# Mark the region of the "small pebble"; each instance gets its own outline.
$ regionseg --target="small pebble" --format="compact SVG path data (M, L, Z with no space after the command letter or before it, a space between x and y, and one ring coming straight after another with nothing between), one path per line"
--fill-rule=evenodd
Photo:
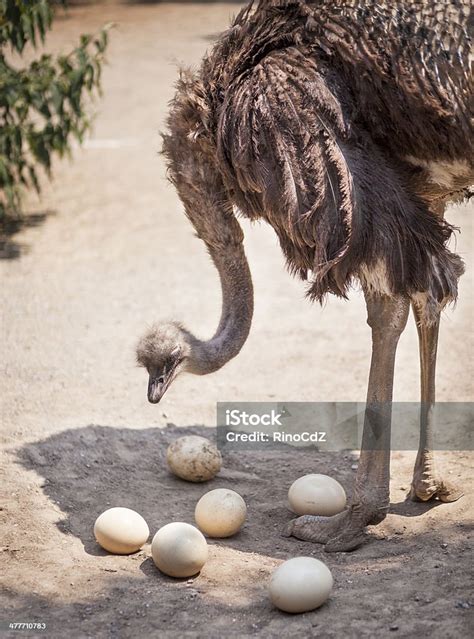
M446 549L448 548L448 544L446 543L441 543L440 545L442 549Z
M397 631L399 628L399 626L395 624L391 624L393 625L390 625L389 629L391 630L389 631Z

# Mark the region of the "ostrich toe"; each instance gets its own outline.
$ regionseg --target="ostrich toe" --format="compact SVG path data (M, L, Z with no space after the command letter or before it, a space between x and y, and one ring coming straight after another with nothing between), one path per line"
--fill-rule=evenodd
M423 476L414 479L409 493L408 498L414 501L428 501L436 498L443 502L454 502L463 496L464 492L461 488L454 483L429 475L424 474Z

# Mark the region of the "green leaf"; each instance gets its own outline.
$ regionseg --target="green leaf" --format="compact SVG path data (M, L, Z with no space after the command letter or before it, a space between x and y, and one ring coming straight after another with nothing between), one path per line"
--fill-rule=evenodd
M100 94L101 70L104 63L104 53L108 43L107 27L95 36L84 34L80 36L78 44L69 54L56 56L46 54L18 66L13 66L4 53L7 46L21 54L27 45L34 47L40 37L43 41L52 21L54 0L0 0L0 216L7 211L19 211L21 204L22 186L40 191L39 166L49 175L53 156L63 157L71 152L73 140L82 141L85 133L90 128L90 120L85 109L86 95Z
M30 40L34 46L36 43L35 30L33 22L32 17L28 15L21 15L21 24L23 31L24 36L26 36L26 39Z

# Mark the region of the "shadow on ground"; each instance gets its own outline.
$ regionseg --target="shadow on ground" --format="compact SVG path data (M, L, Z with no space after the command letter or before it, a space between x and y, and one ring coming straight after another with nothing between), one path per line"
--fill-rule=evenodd
M64 627L72 637L129 637L158 635L162 637L271 637L289 634L302 637L321 636L330 638L386 636L396 626L402 636L456 637L465 635L470 604L466 599L468 541L466 524L425 521L422 534L402 531L399 520L390 535L383 531L383 524L368 535L368 542L355 552L326 554L322 546L281 537L280 532L292 516L285 506L288 487L297 476L316 471L337 477L350 496L355 474L353 454L284 448L265 451L224 452L224 469L213 481L202 484L186 483L168 473L165 458L168 443L185 433L212 437L213 431L206 427L130 429L91 425L83 428L63 431L44 440L25 444L16 451L16 461L24 468L36 472L43 480L42 489L50 500L58 504L63 517L56 525L65 536L64 545L58 544L48 579L65 581L64 593L50 598L37 592L21 592L11 585L1 596L10 618L47 622L49 637L64 637ZM127 557L107 555L94 543L93 520L106 508L117 505L133 508L146 517L152 536L159 527L173 520L192 522L195 503L209 489L227 486L241 493L248 505L248 520L239 534L226 540L209 540L211 558L197 578L176 581L161 574L154 566L148 548ZM315 556L326 562L336 579L332 598L319 610L293 617L272 608L267 593L268 579L277 562L295 556ZM67 539L71 535L81 540L86 555L71 549L74 574L61 573L61 554L68 550ZM452 635L436 633L442 622L449 617ZM435 504L414 504L408 506L420 515ZM25 559L13 558L13 569L17 570ZM32 528L37 513L31 513ZM51 536L45 528L40 535Z
M349 491L354 472L351 468L354 460L350 454L334 453L321 454L316 451L296 451L290 448L267 451L224 452L223 470L213 481L200 484L186 482L169 473L165 459L167 446L179 436L193 434L211 437L213 432L205 427L178 428L174 426L138 430L91 425L84 428L63 431L42 441L26 444L17 452L21 465L39 474L43 479L42 489L49 498L60 507L66 517L57 524L62 532L78 537L89 554L102 554L92 535L92 527L96 517L107 508L117 506L133 508L144 516L152 532L170 521L194 521L193 513L196 502L208 490L218 487L230 487L241 493L249 506L248 520L242 531L228 542L236 549L247 550L251 541L254 552L270 553L277 549L285 550L293 546L296 540L289 540L279 535L293 516L286 507L286 497L289 486L297 477L310 472L318 472L336 475Z
M35 227L39 226L45 222L47 218L54 214L53 210L31 214L25 214L15 218L9 217L0 220L0 259L16 259L28 251L28 246L23 243L16 240L14 237L24 229Z
M31 636L94 638L100 637L115 638L153 637L180 638L185 637L217 639L228 636L236 637L253 636L273 618L283 625L291 616L273 609L265 593L258 605L249 612L248 606L237 605L229 603L210 602L204 597L196 594L196 589L180 580L173 582L161 576L155 568L153 576L142 580L133 577L111 576L109 586L101 597L88 597L83 601L71 603L50 600L47 596L28 595L11 591L2 595L11 619L28 619L28 622L46 623L46 631L36 633L4 632L1 637L16 637L20 634ZM229 629L229 614L238 615L240 623ZM165 593L163 581L168 581Z
M287 491L294 479L305 474L315 472L337 477L350 497L355 476L354 456L348 452L323 452L285 447L263 451L224 451L223 469L213 481L197 484L183 481L169 473L166 462L166 450L170 442L180 436L192 434L213 437L209 428L196 426L180 428L170 424L165 428L135 429L106 427L95 425L61 432L42 441L26 444L17 452L21 465L43 477L42 489L66 516L56 524L63 533L74 535L81 540L87 553L94 555L105 554L95 541L92 530L96 517L106 509L115 506L129 507L141 513L148 523L151 533L170 521L194 522L194 507L199 498L207 491L217 487L228 487L238 491L246 500L249 510L247 521L241 532L227 541L236 550L246 551L251 547L253 552L272 555L294 551L295 544L303 550L307 545L294 539L288 539L280 535L293 515L287 508ZM441 503L435 501L420 503L407 501L393 504L390 511L405 518L420 516Z
M407 497L404 501L390 504L390 513L405 517L418 517L433 509L443 505L443 503L435 498L425 502L415 501Z

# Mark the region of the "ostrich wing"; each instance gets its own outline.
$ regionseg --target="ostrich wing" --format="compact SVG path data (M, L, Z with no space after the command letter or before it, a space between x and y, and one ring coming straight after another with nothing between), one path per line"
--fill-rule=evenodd
M329 73L297 47L288 47L266 55L251 69L239 76L227 89L218 126L218 151L219 163L229 189L242 212L254 219L264 217L276 231L290 269L305 279L309 270L313 275L308 295L320 301L328 291L344 297L353 277L362 269L378 268L382 261L390 292L412 294L425 290L433 306L456 296L457 279L462 270L461 260L449 252L445 246L452 229L428 209L427 205L408 190L402 170L379 149L365 130L348 125L344 106L349 98Z
M304 277L309 269L313 271L323 280L331 267L340 261L347 248L353 210L352 181L341 145L347 137L347 128L339 102L313 64L295 47L269 54L250 73L239 79L229 89L219 125L219 154L222 165L237 187L240 207L253 218L264 216L277 232L291 269ZM332 292L343 294L344 282L325 282Z

